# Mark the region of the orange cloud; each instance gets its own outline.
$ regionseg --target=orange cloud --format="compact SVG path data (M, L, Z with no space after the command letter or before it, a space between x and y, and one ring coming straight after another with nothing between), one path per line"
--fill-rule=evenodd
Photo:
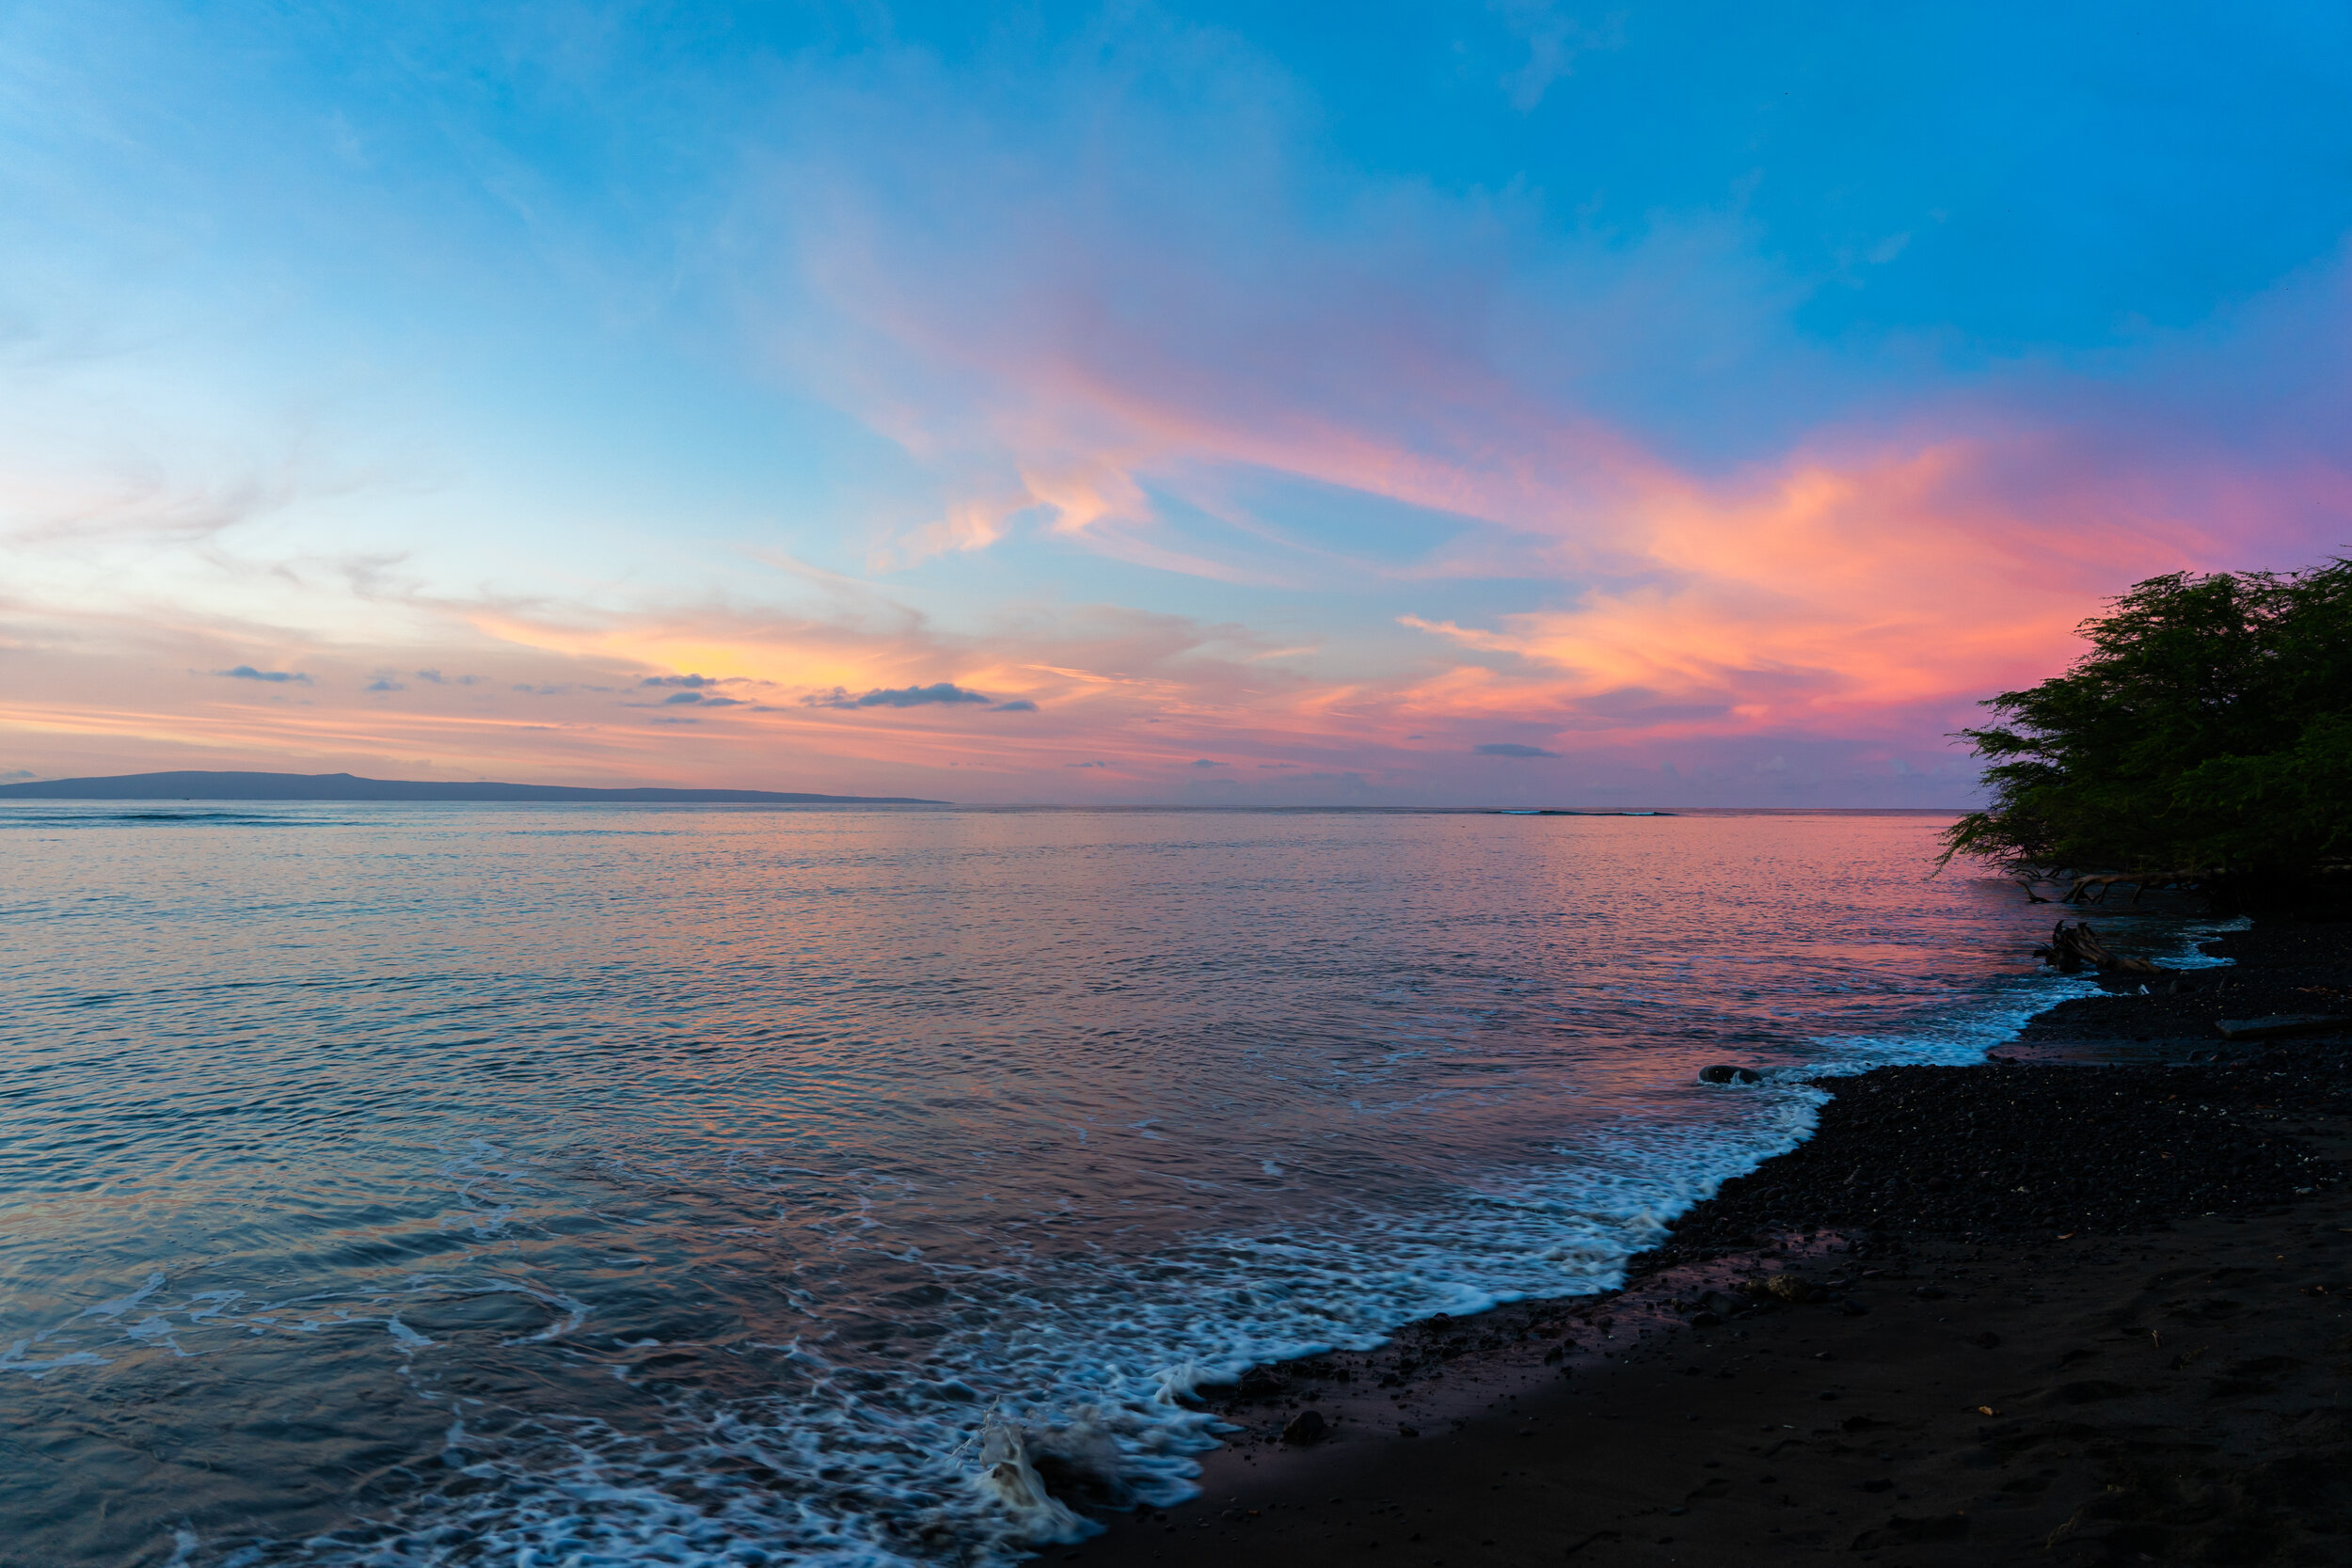
M1850 460L1801 459L1775 475L1720 487L1653 474L1617 522L1616 549L1643 563L1631 581L1589 590L1563 608L1508 615L1487 629L1408 617L1406 623L1483 653L1509 655L1543 671L1549 699L1567 708L1612 692L1645 690L1666 702L1720 702L1729 727L1835 727L1876 709L1970 699L2056 669L2072 654L2071 628L2120 584L2119 561L2138 576L2198 565L2211 553L2185 530L2117 508L2112 498L2035 496L2021 505L1989 481L2016 451L1986 441L1950 441ZM1447 685L1446 701L1469 695Z

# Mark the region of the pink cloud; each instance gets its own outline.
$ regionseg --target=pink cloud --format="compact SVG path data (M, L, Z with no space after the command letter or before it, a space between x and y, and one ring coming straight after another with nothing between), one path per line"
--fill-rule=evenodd
M1515 243L1508 208L1392 197L1392 226L1360 210L1326 242L1305 221L1254 238L1245 265L1183 177L1155 166L1149 187L1178 192L1168 214L1128 224L1119 197L1041 183L934 189L912 174L887 207L845 175L825 184L827 222L803 226L800 263L837 339L788 347L814 385L854 357L848 404L939 463L953 499L948 520L893 546L904 562L942 547L992 548L1032 528L1129 562L1243 584L1307 588L1343 545L1279 550L1285 521L1233 501L1233 475L1261 472L1381 498L1464 521L1461 531L1383 573L1430 585L1429 607L1397 618L1426 641L1377 678L1310 681L1249 705L1254 720L1363 748L1402 749L1406 733L1499 721L1578 735L1628 758L1665 746L1784 735L1914 749L1939 746L1983 695L2051 673L2075 652L2073 626L2131 581L2165 571L2301 564L2352 533L2340 372L2351 314L2341 259L2201 326L2074 363L2045 356L1947 374L1922 345L1889 344L1802 435L1735 464L1702 469L1606 397L1645 354L1712 374L1708 350L1749 361L1759 403L1783 376L1818 403L1822 356L1782 328L1771 280L1737 255L1736 223L1667 225L1622 257L1569 251L1533 272L1567 286L1549 310L1494 263ZM1454 610L1445 583L1480 577L1533 579L1540 609ZM1156 499L1169 496L1233 526L1219 539L1190 528Z

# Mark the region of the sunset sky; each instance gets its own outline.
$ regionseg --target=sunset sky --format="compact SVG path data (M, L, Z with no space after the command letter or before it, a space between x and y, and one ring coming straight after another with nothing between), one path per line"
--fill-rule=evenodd
M1431 4L998 6L14 1L0 23L0 779L200 768L924 795L968 801L1947 805L1973 800L1973 765L1947 738L1984 695L2057 672L2101 597L2159 572L2303 565L2352 548L2352 11L2343 7Z

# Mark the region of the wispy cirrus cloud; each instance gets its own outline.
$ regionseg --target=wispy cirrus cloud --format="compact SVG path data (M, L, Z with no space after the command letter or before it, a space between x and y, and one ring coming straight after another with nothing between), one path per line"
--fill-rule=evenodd
M0 395L0 657L14 706L53 773L137 753L309 759L767 783L783 756L817 788L1001 799L1326 788L1337 799L1456 799L1560 777L1497 745L1571 759L1579 789L1948 804L1969 786L1945 739L1979 696L2055 669L2098 597L2153 571L2309 561L2352 533L2341 370L2352 341L2342 237L2344 136L2323 112L2344 70L2325 20L2265 13L2201 43L2198 71L2085 13L2038 20L2050 47L2020 61L2003 19L1888 10L1837 28L1634 12L1601 26L1519 0L1482 9L1404 8L1344 52L1278 11L1208 26L1159 6L944 37L910 13L818 37L779 10L710 50L624 8L575 52L560 15L468 29L383 12L305 32L168 8L132 48L105 7L36 7L76 59L32 59L0 106L23 145L5 194L56 242L0 265L10 391ZM1761 59L1841 89L1747 103ZM394 92L334 50L426 62ZM1870 97L1887 59L1906 61L1900 104ZM2058 135L2028 84L2074 107ZM561 56L556 87L513 65Z
M2094 355L1982 357L1957 374L1836 354L1789 322L1790 293L1736 213L1678 214L1634 235L1545 237L1542 208L1359 185L1311 216L1279 182L1298 164L1277 114L1237 113L1207 161L1114 81L1084 80L1065 99L1095 130L1076 141L1137 178L1104 186L985 121L895 134L873 118L887 96L829 98L827 110L875 124L857 166L815 161L793 168L796 255L834 336L792 340L787 356L944 472L953 518L884 542L885 564L1049 538L1141 567L1238 584L1301 589L1334 571L1438 606L1482 577L1521 585L1471 615L1407 610L1393 621L1434 641L1374 699L1413 721L1534 711L1588 743L1685 742L1781 732L1916 744L1956 728L1976 698L2061 665L2098 599L2148 574L2301 560L2352 522L2345 420L2320 371L2345 341L2345 263L2333 257L2191 332L2153 332ZM1421 546L1377 553L1265 500L1265 475L1413 510ZM1645 401L1652 366L1679 366L1773 411L1725 430L1708 461ZM2238 402L2252 395L2273 409L2270 436L2251 441ZM946 163L896 164L893 147L968 149ZM1201 67L1226 87L1248 79L1248 61ZM1160 150L1183 145L1216 188Z

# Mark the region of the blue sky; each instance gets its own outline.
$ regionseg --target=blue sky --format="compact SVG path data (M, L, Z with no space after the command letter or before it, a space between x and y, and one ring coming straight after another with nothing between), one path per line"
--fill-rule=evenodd
M1942 804L1968 799L1970 768L1945 738L1981 695L2058 669L2098 597L2157 571L2305 563L2344 539L2344 230L2352 216L2351 24L2341 8L1120 7L109 5L101 0L0 16L0 773L218 765L572 780L667 779L1009 799L1560 800ZM635 682L695 673L759 695L723 713L654 715L624 699ZM1035 705L821 705L810 696L941 684ZM209 673L241 666L310 675L272 689ZM421 668L476 673L469 687L389 677Z

